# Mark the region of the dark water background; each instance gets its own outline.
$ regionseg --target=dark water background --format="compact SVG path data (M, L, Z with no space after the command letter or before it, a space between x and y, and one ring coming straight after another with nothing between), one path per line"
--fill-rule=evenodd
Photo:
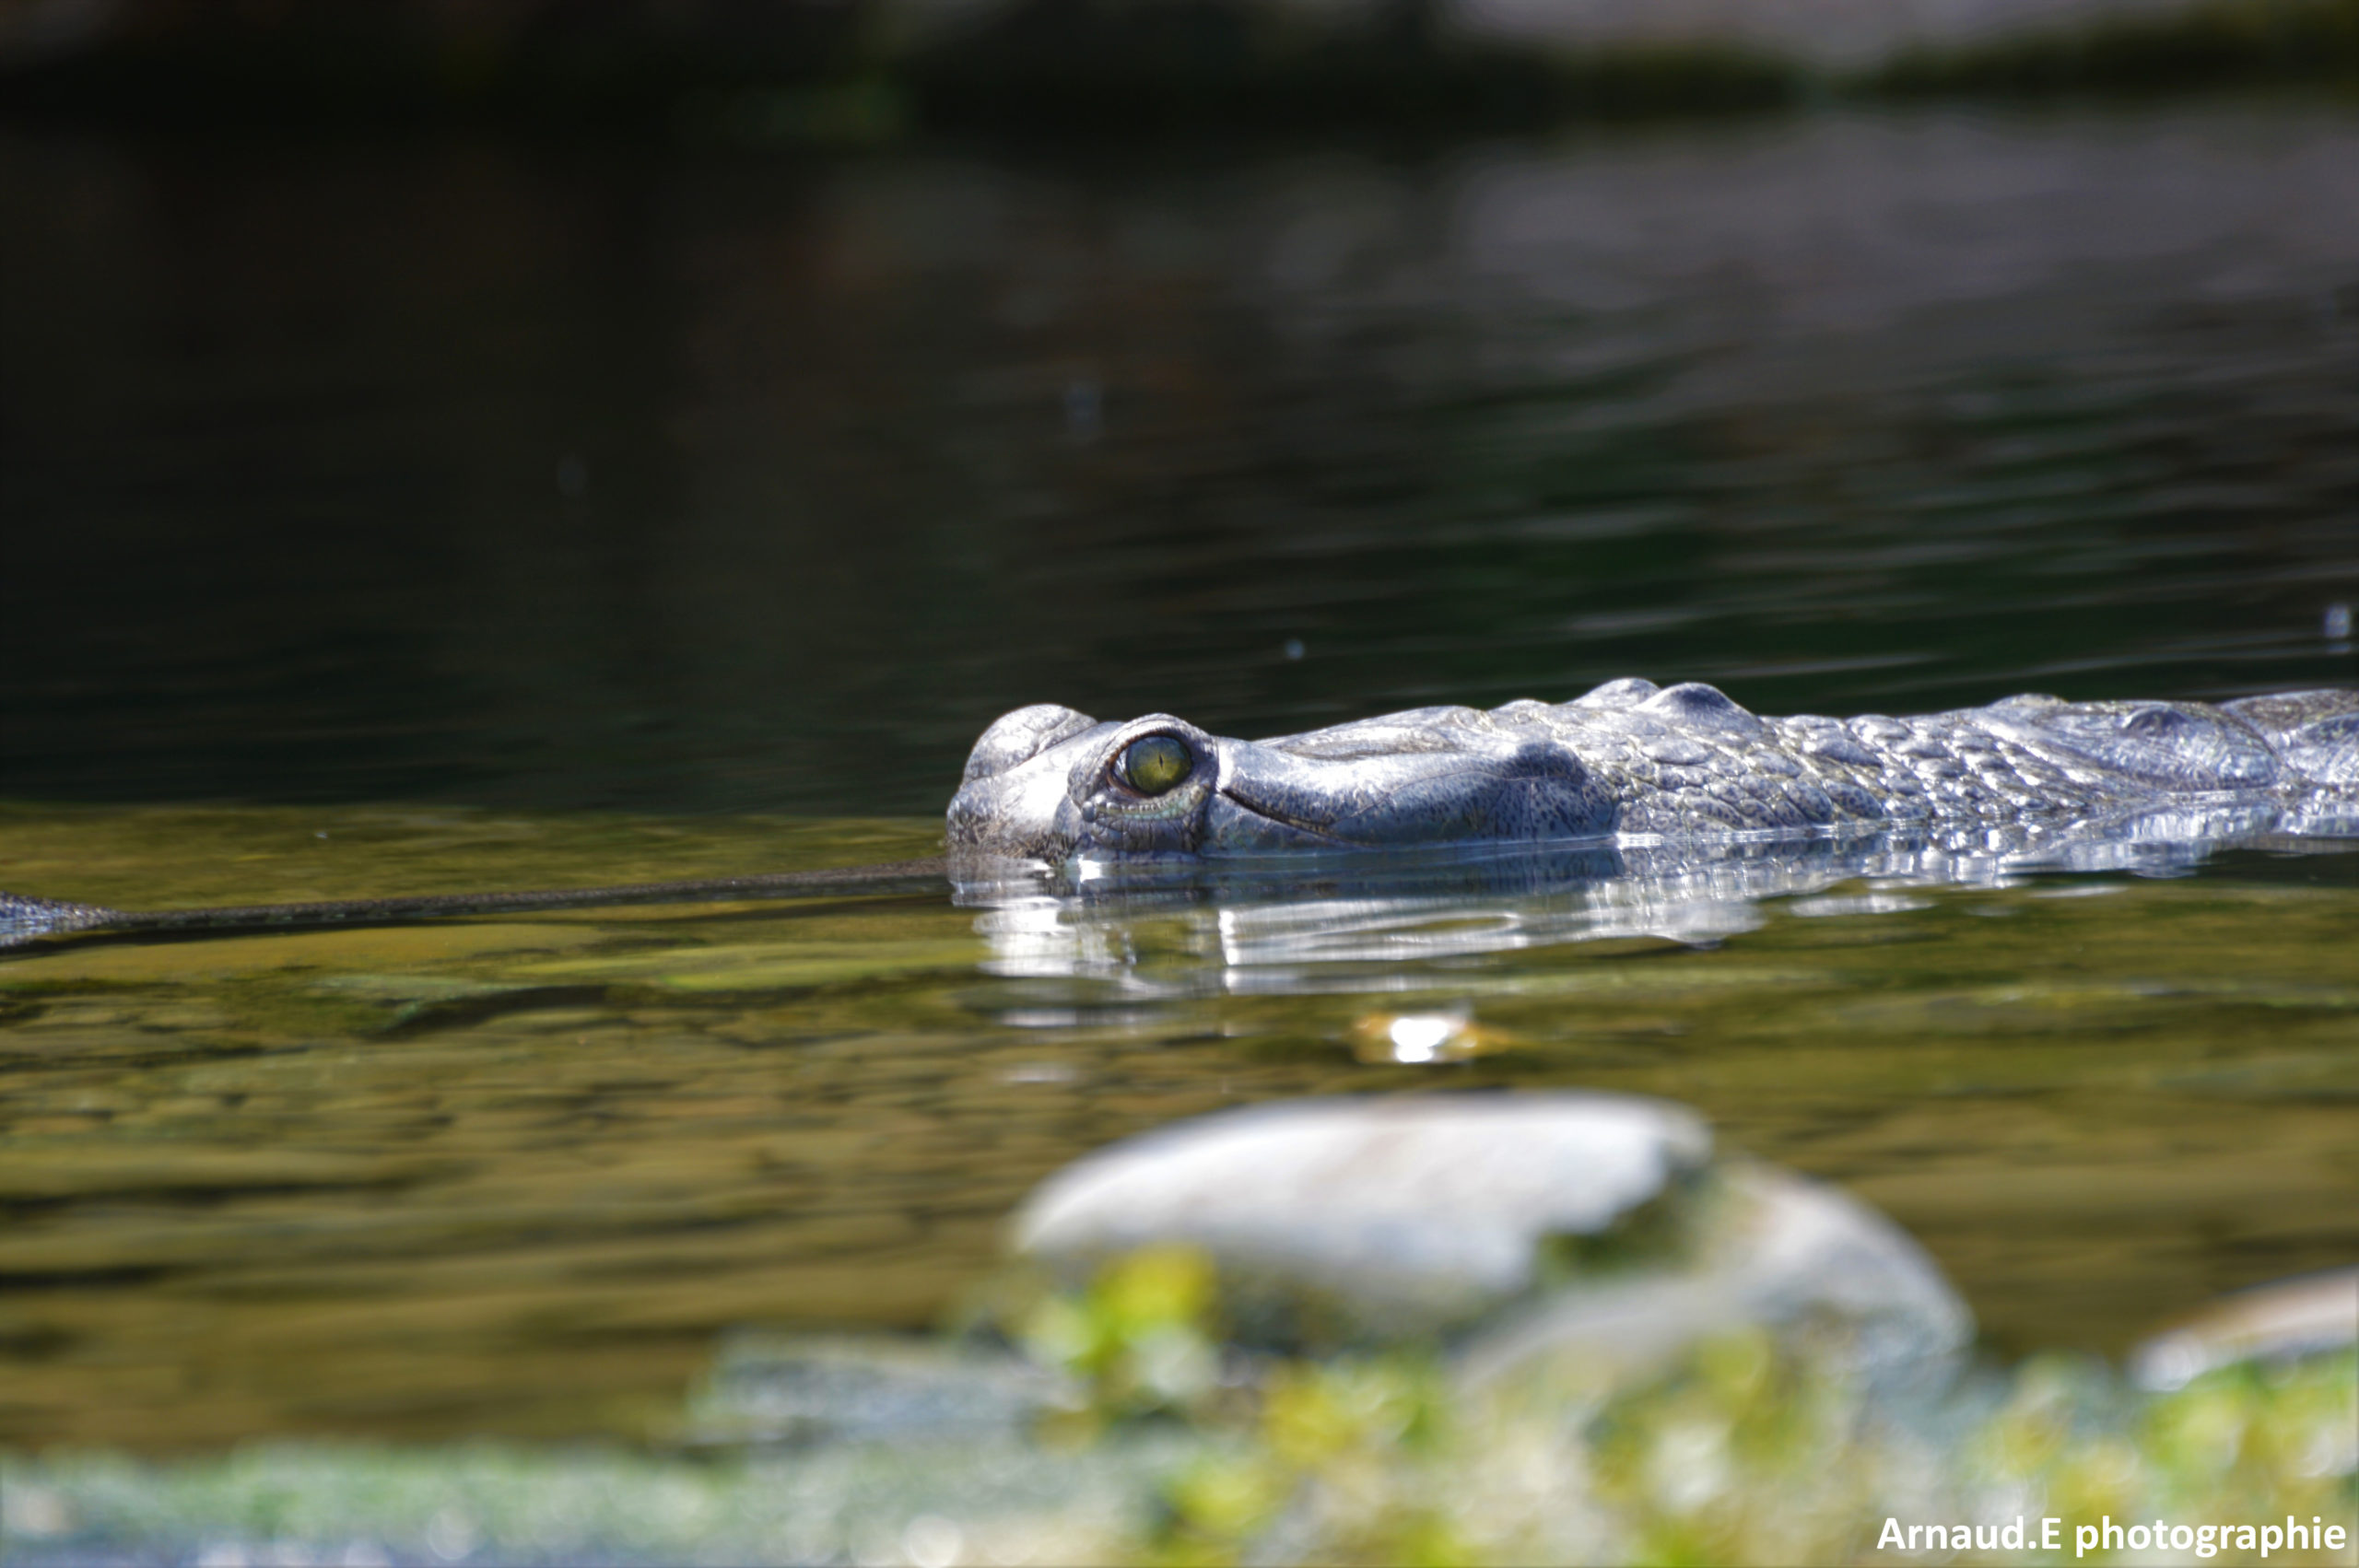
M1614 675L1713 680L1761 710L1909 711L2012 693L2205 696L2359 681L2342 605L2359 599L2359 117L2322 109L2230 105L2105 113L1809 116L1428 150L1041 157L943 147L823 163L564 144L0 138L0 888L137 907L680 877L924 854L967 744L996 713L1035 699L1265 733L1423 701L1562 697ZM1696 1105L1728 1144L1846 1185L1915 1233L1970 1298L1994 1352L2122 1345L2218 1291L2359 1258L2359 857L2327 840L2116 872L1566 885L1515 893L956 907L945 895L585 914L389 930L69 945L0 960L0 1443L210 1444L272 1433L658 1434L728 1328L927 1326L991 1267L1006 1211L1042 1175L1124 1133L1241 1100L1312 1093L1546 1084L1642 1090ZM1483 1044L1468 1060L1408 1063L1367 1050L1394 1011L1461 1012Z
M1183 714L1221 732L1269 733L1417 702L1566 696L1615 675L1717 681L1758 710L1914 711L2034 688L2072 696L2216 696L2353 680L2353 656L2321 635L2327 606L2359 596L2359 122L2329 110L2220 108L2124 114L1844 116L1608 132L1390 157L1339 149L1191 161L1024 161L944 150L825 163L507 145L0 141L0 472L9 542L0 607L0 790L21 799L449 800L652 810L933 813L980 728L1019 702Z

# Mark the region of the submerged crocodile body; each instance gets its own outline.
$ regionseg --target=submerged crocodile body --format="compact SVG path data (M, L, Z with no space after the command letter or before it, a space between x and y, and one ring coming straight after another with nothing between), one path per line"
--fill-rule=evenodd
M1561 705L1521 700L1490 710L1435 706L1255 743L1215 736L1168 714L1112 724L1050 704L1019 709L996 721L976 744L946 817L952 857L1050 861L1245 855L1302 849L1610 839L1624 841L1802 836L1864 828L2054 821L2104 824L2177 807L2198 812L2240 807L2298 830L2346 831L2359 805L2359 691L2328 690L2251 697L2224 704L2012 697L1989 706L1909 718L1759 718L1709 685L1621 679Z
M1951 881L1985 862L2040 858L2104 866L2111 849L2171 845L2190 852L2284 834L2359 837L2359 691L2310 691L2226 703L2068 702L2037 696L1911 719L1757 718L1708 685L1618 680L1567 703L1427 708L1257 743L1216 737L1166 714L1117 724L1046 704L1005 715L977 742L947 814L948 857L874 866L611 887L136 911L0 893L0 951L57 939L391 924L475 914L940 888L946 877L960 898L989 903L1012 863L1020 881L1049 866L1238 859L1238 868L1301 892L1313 884L1272 852L1439 847L1445 880L1489 889L1548 883L1631 883L1646 897L1676 895L1696 874L1751 896L1870 872ZM1357 858L1356 875L1421 857Z

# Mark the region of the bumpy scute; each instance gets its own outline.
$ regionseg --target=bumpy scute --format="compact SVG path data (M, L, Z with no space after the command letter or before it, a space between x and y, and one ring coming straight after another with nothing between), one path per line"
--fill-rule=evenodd
M2225 705L2154 701L2071 702L2040 695L1919 717L1761 718L1706 684L1658 685L1636 678L1612 682L1561 705L1520 699L1491 710L1433 706L1255 743L1209 735L1168 715L1117 726L1052 705L1018 709L992 726L979 743L947 820L953 853L1044 860L1252 854L1292 849L1827 832L1861 825L2118 819L2189 802L2215 811L2224 802L2341 823L2359 813L2359 692L2322 691L2249 698ZM1188 784L1144 813L1109 770L1117 754L1107 749L1149 724L1182 731L1203 761Z

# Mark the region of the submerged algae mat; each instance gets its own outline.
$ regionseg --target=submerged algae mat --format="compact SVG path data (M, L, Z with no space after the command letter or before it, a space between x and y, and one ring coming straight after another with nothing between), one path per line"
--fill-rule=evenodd
M2358 1256L2359 854L2229 855L2189 877L2032 876L1977 888L1842 888L1729 909L1719 940L1468 941L1468 932L1552 930L1530 899L1356 903L1349 913L1381 941L1300 949L1249 940L1256 913L1201 902L979 910L911 895L608 911L370 930L67 944L0 960L0 1442L101 1442L161 1448L266 1433L660 1433L725 1328L928 1325L991 1266L1007 1211L1046 1172L1124 1133L1238 1101L1316 1093L1551 1083L1660 1093L1701 1108L1730 1144L1843 1183L1908 1226L1951 1270L1998 1345L2118 1348L2171 1311L2228 1288ZM933 823L510 817L447 811L62 809L0 807L0 887L129 906L551 885L853 863L929 852ZM1402 1063L1369 1050L1390 1014L1447 1009L1472 1018L1461 1059Z

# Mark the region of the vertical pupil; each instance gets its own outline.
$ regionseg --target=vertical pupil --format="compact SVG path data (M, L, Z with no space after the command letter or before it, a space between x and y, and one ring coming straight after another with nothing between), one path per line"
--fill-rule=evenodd
M1186 778L1191 767L1191 756L1185 744L1168 736L1149 736L1133 743L1121 755L1121 770L1124 782L1139 793L1153 796L1168 792Z

